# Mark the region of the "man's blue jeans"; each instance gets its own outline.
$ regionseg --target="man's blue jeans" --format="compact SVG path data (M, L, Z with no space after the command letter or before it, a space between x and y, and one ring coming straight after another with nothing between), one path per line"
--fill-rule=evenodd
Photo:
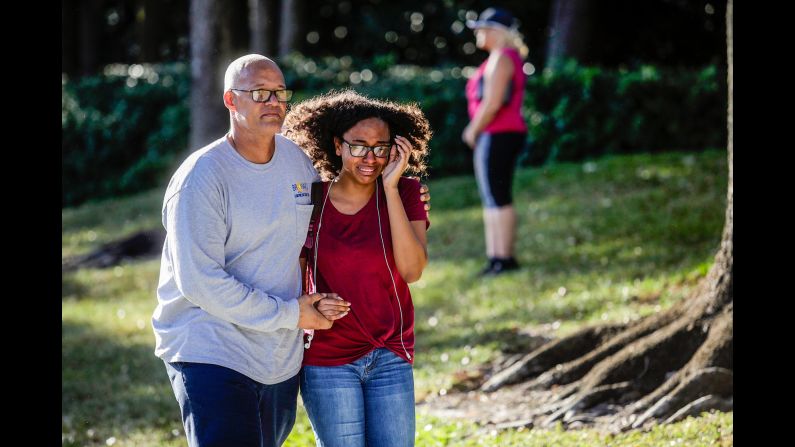
M314 432L318 447L361 447L368 446L375 447L388 446L392 447L413 446L415 437L414 388L412 366L406 361L384 348L379 348L349 364L331 367L317 366L304 366L301 373L301 395Z
M288 436L295 422L298 387L298 375L283 382L272 385L261 384L236 371L218 365L182 362L165 363L168 375L181 410L182 418L188 441L190 447L228 446L243 447L280 447Z

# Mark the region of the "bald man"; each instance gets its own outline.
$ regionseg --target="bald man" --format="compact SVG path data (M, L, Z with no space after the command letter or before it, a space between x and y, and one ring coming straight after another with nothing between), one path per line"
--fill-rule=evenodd
M349 311L349 304L333 294L302 295L302 279L298 258L305 240L312 207L308 188L320 179L309 158L292 141L279 134L292 92L286 89L283 73L273 61L261 55L246 55L232 62L226 71L223 99L231 120L229 133L189 155L170 180L163 202L162 221L167 233L162 253L157 307L152 319L156 340L155 354L163 360L180 408L189 446L280 446L287 437L295 421L299 371L303 355L303 329L326 329ZM328 310L320 313L314 305Z

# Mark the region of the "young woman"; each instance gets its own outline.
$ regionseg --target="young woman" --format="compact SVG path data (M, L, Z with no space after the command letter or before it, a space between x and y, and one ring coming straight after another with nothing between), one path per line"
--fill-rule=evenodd
M400 176L408 169L422 176L431 133L427 120L417 107L367 98L351 91L332 93L297 104L285 119L285 135L305 150L324 178L320 210L312 224L306 250L309 281L317 292L334 291L350 304L349 315L336 321L331 329L316 332L305 354L300 380L301 395L319 446L413 446L415 429L413 372L414 330L414 311L408 284L419 279L427 262L426 233L429 223L420 195L420 183Z
M468 21L467 26L475 31L477 47L489 52L488 58L466 84L466 92L470 122L462 132L462 140L473 150L475 172L483 207L486 253L489 262L480 274L498 274L519 268L514 255L514 247L516 228L516 216L512 203L512 182L516 159L525 144L527 127L520 112L526 79L522 66L527 50L517 32L514 17L504 9L488 8L482 12L477 21Z

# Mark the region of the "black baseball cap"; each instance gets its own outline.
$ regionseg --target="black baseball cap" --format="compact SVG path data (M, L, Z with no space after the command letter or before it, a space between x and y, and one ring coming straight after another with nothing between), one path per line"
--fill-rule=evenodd
M468 28L473 29L485 27L508 28L515 28L516 24L515 18L506 10L498 8L488 8L482 12L477 21L467 20L466 24Z

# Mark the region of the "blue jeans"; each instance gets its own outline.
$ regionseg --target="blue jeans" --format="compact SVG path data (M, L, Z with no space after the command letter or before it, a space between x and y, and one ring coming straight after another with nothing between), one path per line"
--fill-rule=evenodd
M180 408L189 447L227 446L244 447L280 447L288 436L295 422L298 387L298 375L280 383L271 385L261 384L234 370L216 365L184 362L164 363Z
M413 446L415 437L414 388L412 365L385 348L379 348L351 363L340 366L304 366L301 373L301 395L314 432L318 447L330 447L341 446L350 447Z

